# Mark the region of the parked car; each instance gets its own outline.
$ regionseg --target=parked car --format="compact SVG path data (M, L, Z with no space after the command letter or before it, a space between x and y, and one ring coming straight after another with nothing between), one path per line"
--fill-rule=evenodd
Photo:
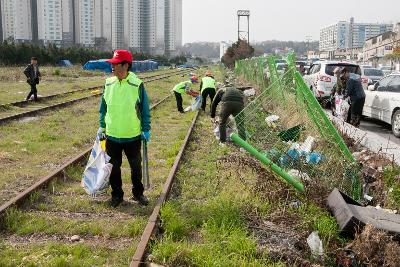
M288 65L285 63L278 63L277 62L276 67L278 74L282 76L288 69Z
M381 79L385 76L382 70L380 70L376 68L369 67L365 68L365 66L362 66L361 69L361 74L362 74L361 78L362 78L364 82L363 81L364 90L367 90L367 86L371 85L375 83ZM365 82L366 80L366 84Z
M361 70L358 64L350 63L339 61L316 61L310 68L307 74L303 77L306 83L313 92L316 98L320 101L322 101L330 97L331 92L333 88L337 81L337 79L333 72L336 67L345 67L350 71L352 79L360 79L361 75ZM363 83L367 83L367 80L364 80Z
M381 66L380 69L381 70L383 71L384 75L388 75L392 72L392 68L389 66Z
M387 76L383 78L377 82L373 85L369 85L366 92L366 97L363 111L363 115L369 117L377 119L385 122L391 124L393 133L396 137L400 137L400 73L395 73Z

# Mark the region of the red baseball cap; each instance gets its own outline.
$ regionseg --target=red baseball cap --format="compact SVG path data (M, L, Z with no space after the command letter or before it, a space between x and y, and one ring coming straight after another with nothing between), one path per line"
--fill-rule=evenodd
M112 64L118 64L124 61L132 62L133 60L132 54L127 50L115 50L113 56L113 58L106 61Z

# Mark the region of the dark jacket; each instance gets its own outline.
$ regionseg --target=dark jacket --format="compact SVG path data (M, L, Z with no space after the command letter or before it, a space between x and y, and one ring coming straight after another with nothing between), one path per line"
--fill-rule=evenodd
M231 102L238 102L244 105L244 97L243 93L239 90L235 88L231 87L232 88L225 88L218 90L214 99L212 103L211 110L211 118L215 118L216 109L220 101L224 102L222 103Z
M27 78L27 83L32 84L39 84L39 77L41 77L41 74L39 70L39 66L38 65L34 66L33 64L29 64L24 70L24 73ZM35 70L35 66L36 68L36 73Z
M352 101L356 101L354 100L365 98L365 93L361 83L359 80L354 80L356 79L349 78L347 82L346 83L346 87L345 96L344 98L350 97L351 102Z

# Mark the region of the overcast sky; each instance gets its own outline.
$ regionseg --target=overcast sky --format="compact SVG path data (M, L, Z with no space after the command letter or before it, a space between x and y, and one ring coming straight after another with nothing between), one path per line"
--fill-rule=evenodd
M241 9L247 9L251 11L250 22L250 41L260 41L276 39L300 41L305 40L307 36L311 36L313 40L319 40L319 28L334 24L340 20L348 20L353 16L356 22L385 22L389 23L400 22L400 0L336 0L332 1L320 0L218 0L183 0L183 43L199 41L224 41L237 39L237 19L236 10Z

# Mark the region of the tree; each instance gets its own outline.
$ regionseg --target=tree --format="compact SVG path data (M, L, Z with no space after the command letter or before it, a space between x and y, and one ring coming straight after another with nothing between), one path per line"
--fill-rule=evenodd
M232 44L232 46L228 48L221 60L224 65L229 68L233 68L235 64L235 61L238 60L248 58L253 56L254 54L254 48L250 45L244 40L238 40L236 43Z

